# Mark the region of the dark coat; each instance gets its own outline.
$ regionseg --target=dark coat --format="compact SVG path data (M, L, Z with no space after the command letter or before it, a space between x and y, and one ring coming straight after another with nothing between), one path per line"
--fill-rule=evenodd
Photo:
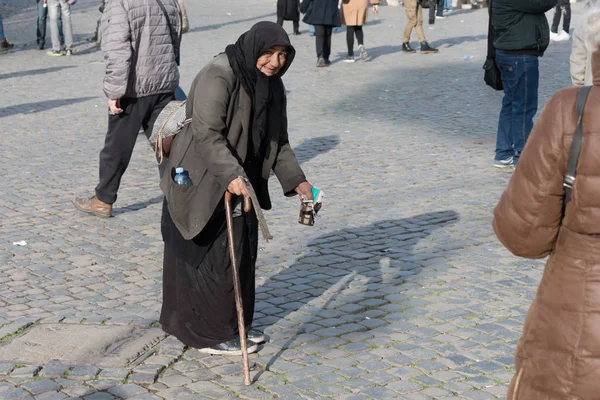
M302 21L311 25L318 25L341 26L341 22L340 13L338 7L338 0L303 0L300 6L301 12L305 13L305 16Z
M583 117L583 141L571 198L563 215L563 182L572 141L578 121L575 103L580 88L570 87L559 91L547 103L536 122L508 186L495 210L493 226L500 241L514 254L529 258L540 258L549 255L535 299L527 314L515 357L515 375L509 387L506 400L590 400L600 398L600 281L600 117L600 101L600 53L593 53L594 86L588 98Z
M277 0L277 15L278 19L288 20L295 21L299 21L300 19L299 4L299 0Z
M174 139L160 184L161 189L167 198L169 211L173 221L182 235L187 240L192 239L203 230L224 194L230 182L240 176L248 177L242 167L248 149L249 131L252 125L252 100L235 77L227 56L223 53L216 57L199 72L192 85L187 105L187 117L193 121L181 132ZM256 190L258 199L262 208L271 209L270 197L266 185L271 169L276 174L286 196L293 196L295 188L306 180L288 140L287 119L284 124L285 128L280 132L272 132L270 156L263 161L262 179L265 183L264 190ZM175 167L183 167L189 174L194 186L186 187L175 184L172 179Z
M527 53L542 56L549 44L549 27L545 12L556 6L557 0L494 0L492 4L492 22L494 30L494 47L500 51Z

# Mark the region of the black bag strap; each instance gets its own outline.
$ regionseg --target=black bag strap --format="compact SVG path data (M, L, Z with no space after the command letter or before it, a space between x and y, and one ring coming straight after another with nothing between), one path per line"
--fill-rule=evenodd
M493 39L494 31L492 23L492 0L490 0L488 4L489 18L488 29L487 58L495 59L495 48L493 44Z
M578 124L573 139L569 154L569 158L567 166L567 170L563 182L565 193L565 205L571 200L572 188L575 180L577 165L583 141L583 124L582 122L585 105L591 89L591 86L586 86L581 88L578 94L576 105L578 117Z
M161 0L156 0L162 11L166 19L170 34L174 50L176 63L179 67L180 63L180 41L178 32L174 28L171 23L169 15L164 5ZM181 11L179 14L180 21L181 19Z

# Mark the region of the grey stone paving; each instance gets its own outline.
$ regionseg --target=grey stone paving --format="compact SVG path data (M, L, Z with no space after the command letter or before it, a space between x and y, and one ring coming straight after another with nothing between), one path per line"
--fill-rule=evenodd
M291 38L299 53L286 78L291 141L311 181L327 192L326 205L313 229L297 225L298 202L282 198L275 178L272 183L274 209L267 214L275 240L260 245L255 326L265 329L271 340L250 358L254 385L243 387L239 358L206 356L170 337L153 343L121 366L67 362L61 357L43 363L11 361L2 355L14 336L24 338L37 325L58 324L67 328L84 325L156 327L161 304L162 244L159 231L161 194L151 150L141 136L120 191L114 218L106 221L74 212L70 199L76 194L90 194L97 181L98 156L106 128L106 103L100 86L104 67L101 53L85 41L95 27L98 1L80 0L74 8L75 56L51 59L35 49L35 12L12 0L0 0L7 36L17 44L15 51L0 56L0 135L2 142L0 209L0 398L5 399L307 399L502 399L513 368L512 356L527 307L534 295L544 262L513 258L496 240L490 225L493 208L511 174L491 168L501 94L483 86L481 66L485 57L486 10L461 10L425 31L431 43L441 49L439 56L401 55L401 32L405 20L403 8L386 7L365 27L366 45L373 58L369 63L344 64L344 33L334 34L331 68L315 70L314 39L306 34ZM275 1L213 2L187 0L192 29L183 42L182 86L187 89L199 68L257 20L274 18ZM568 85L568 44L553 44L541 62L540 104L557 90ZM573 6L576 20L582 5ZM27 246L12 245L26 240Z

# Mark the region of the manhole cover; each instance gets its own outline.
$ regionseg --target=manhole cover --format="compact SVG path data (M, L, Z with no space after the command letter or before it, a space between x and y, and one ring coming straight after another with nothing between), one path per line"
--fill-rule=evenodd
M0 347L0 360L42 365L54 361L69 365L91 365L103 367L125 367L135 363L138 359L142 358L167 336L160 328L151 328L130 326L48 324L41 324L33 327L24 334L13 339Z

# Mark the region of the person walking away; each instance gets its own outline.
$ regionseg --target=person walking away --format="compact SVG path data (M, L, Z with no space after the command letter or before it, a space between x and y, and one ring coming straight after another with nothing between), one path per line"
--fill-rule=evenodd
M570 74L573 85L580 86L584 85L588 86L592 85L592 73L591 64L592 54L595 49L587 39L589 32L587 18L577 25L574 31L573 36L572 49L570 57ZM589 13L591 8L600 6L600 0L587 0L583 13L585 14Z
M516 165L533 126L533 118L537 111L538 103L539 69L539 58L543 55L549 44L549 28L545 13L556 5L556 0L493 0L492 5L492 24L494 31L493 45L496 49L496 62L501 72L504 94L499 119L494 164L498 168L509 168Z
M341 21L342 25L346 25L346 38L348 50L348 54L344 61L351 63L355 62L354 53L354 35L358 42L358 48L361 60L365 61L368 60L368 54L364 45L363 25L367 22L369 7L369 0L342 0L341 11ZM371 0L374 15L378 16L378 8L379 0Z
M51 56L71 56L72 54L73 37L72 33L71 12L68 0L40 0L46 2L50 19L52 50L46 53ZM64 36L64 49L62 48L60 39L61 31ZM59 15L61 16L62 26L59 31Z
M413 29L415 29L420 43L420 50L422 54L437 53L439 52L439 50L430 46L428 42L426 41L423 29L423 9L418 0L404 0L404 6L408 21L405 27L403 38L402 51L406 53L415 53L416 51L410 45L410 37Z
M333 28L341 26L341 19L337 0L303 0L300 6L301 12L306 13L302 21L308 24L315 26L316 49L317 57L317 67L325 67L330 65L331 41L332 32Z
M573 137L578 125L577 99L582 88L572 87L560 90L547 103L537 121L513 175L495 210L493 226L499 241L516 256L534 259L548 257L536 295L527 313L515 354L515 372L508 389L506 400L570 399L595 400L600 392L600 354L597 350L599 344L600 296L600 188L597 183L600 178L600 135L600 115L597 111L600 106L600 23L600 12L596 10L592 16L594 28L592 66L594 82L583 111L583 138L570 199L565 208L565 194L563 186Z
M267 185L271 169L277 177L286 196L300 195L312 200L312 185L308 183L289 143L285 89L281 78L294 60L295 51L284 29L274 22L259 22L213 59L200 71L192 84L187 105L187 118L191 118L191 123L175 137L165 171L180 167L189 172L192 187L181 187L173 180L174 174L165 172L160 185L166 197L163 206L161 229L165 244L163 270L163 302L160 318L161 328L188 346L197 348L201 353L239 355L241 351L231 269L223 198L226 191L233 194L233 224L235 253L238 259L245 323L249 343L248 353L257 352L257 343L264 341L263 333L252 328L255 300L255 275L258 244L258 221L254 210L245 211L241 201L248 193L245 181L251 184L259 202L251 207L272 208Z
M570 38L570 33L571 9L570 0L558 0L555 9L550 35L550 39L553 41L568 41ZM563 28L560 32L558 32L561 16L563 16Z
M75 198L72 203L78 210L101 217L111 217L113 205L117 199L117 194L122 177L128 166L140 128L144 128L147 138L151 134L153 123L162 109L174 98L174 93L179 83L178 57L181 32L181 16L176 0L114 0L110 0L106 4L101 23L102 47L106 66L103 88L108 100L108 127L104 147L100 153L99 182L95 190L95 196L88 198ZM165 11L160 7L161 2Z
M444 15L443 15L445 3L445 0L432 0L429 10L429 24L431 25L435 24L435 20L438 19L445 19Z
M293 21L293 29L294 35L300 35L299 25L300 15L299 4L299 0L277 0L277 23L282 27L284 20Z
M46 34L48 11L47 5L44 0L36 0L37 4L37 23L36 34L37 40L36 42L39 50L44 50L46 41ZM61 48L64 46L64 39L61 14L59 12L58 17L58 22L59 40Z
M0 13L0 50L7 51L14 47L14 44L8 42L4 33L2 16Z

